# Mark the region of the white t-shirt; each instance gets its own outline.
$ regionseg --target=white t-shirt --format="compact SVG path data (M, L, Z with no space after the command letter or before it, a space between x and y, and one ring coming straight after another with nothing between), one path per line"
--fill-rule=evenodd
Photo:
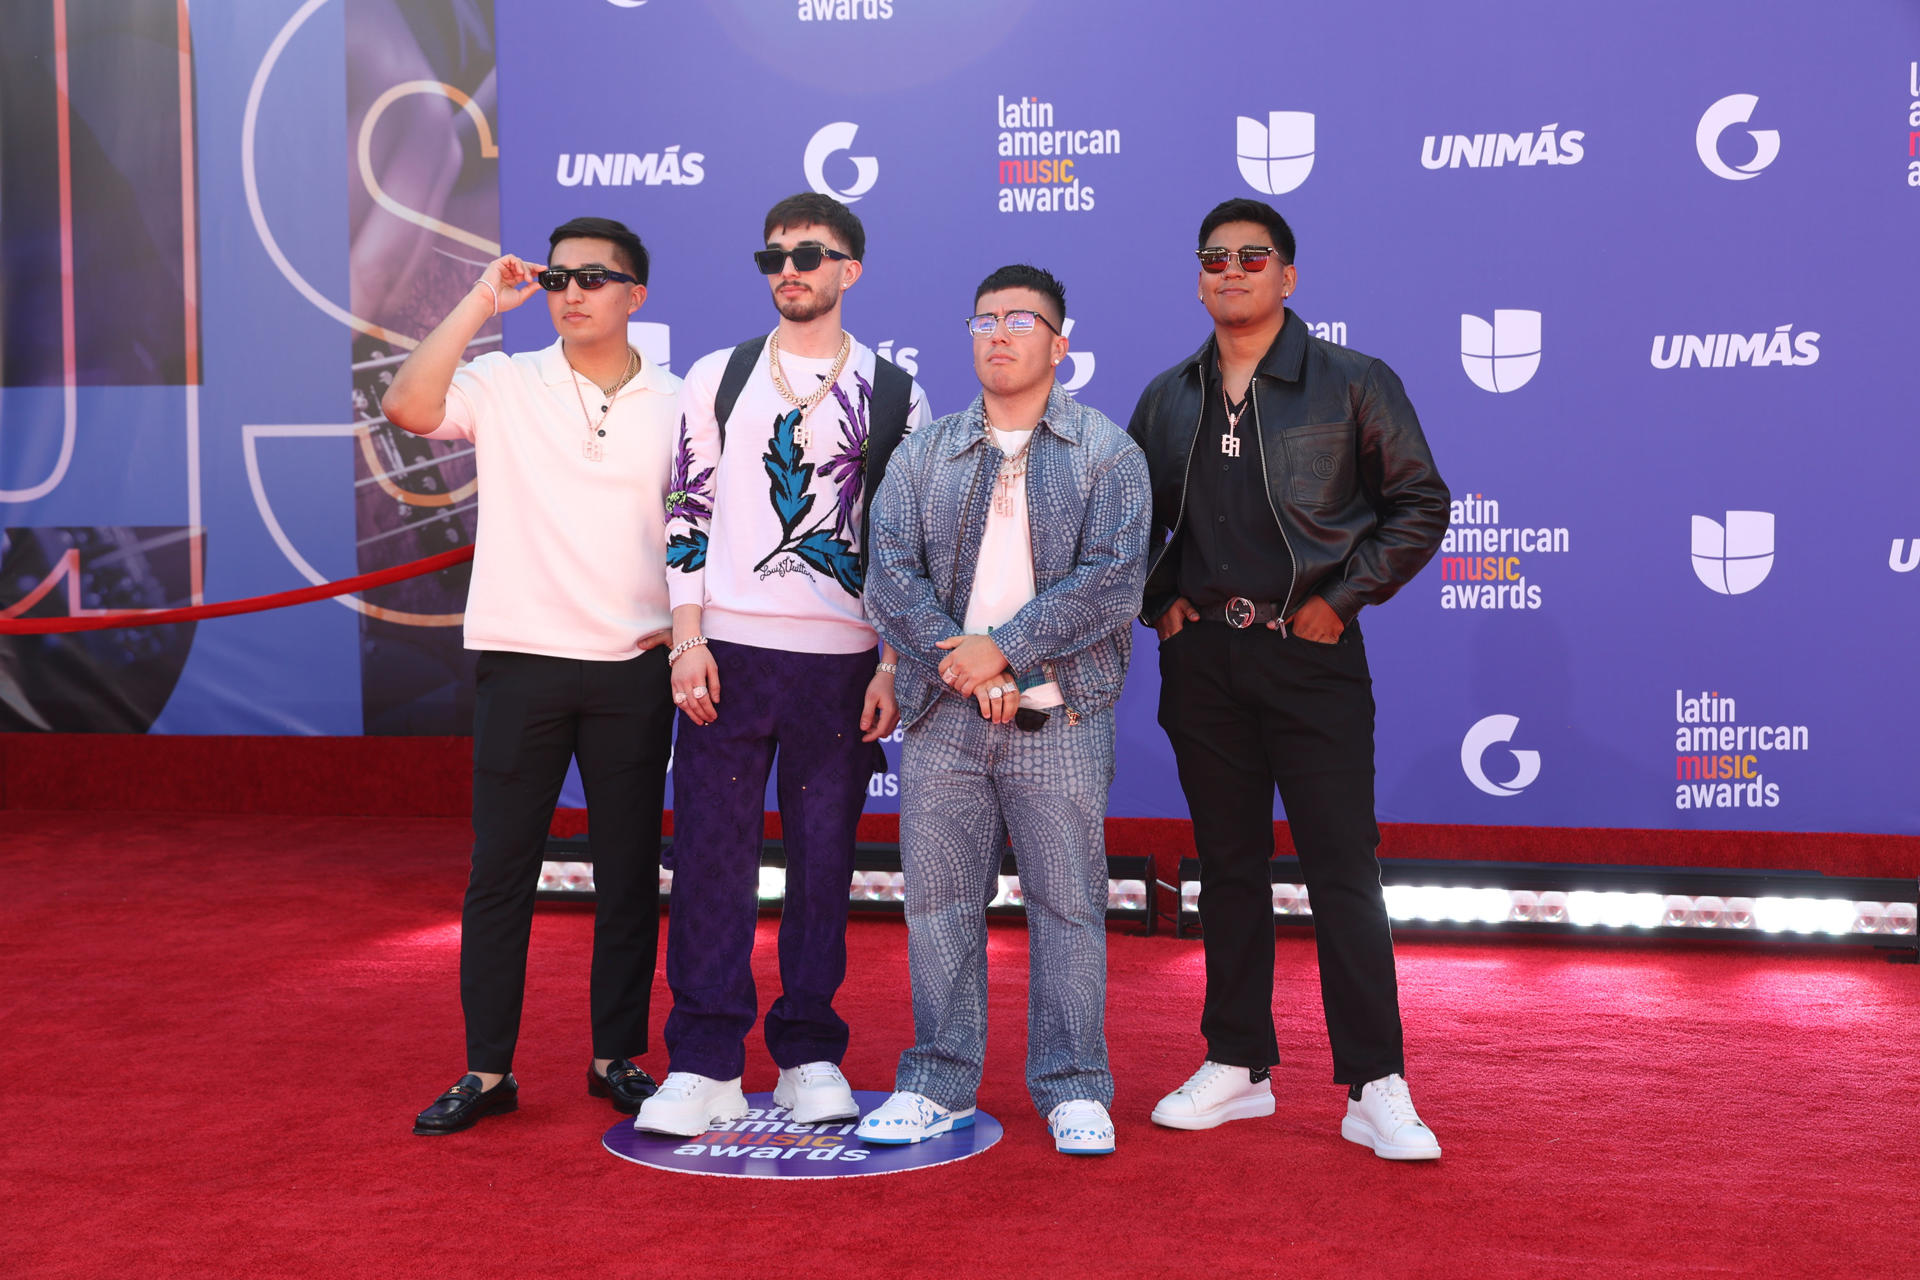
M996 479L962 628L969 634L985 634L1012 619L1036 595L1025 471L1004 486ZM1043 709L1059 706L1064 700L1056 682L1049 680L1021 692L1021 706ZM1029 443L1033 430L1003 431L988 425L990 440L1009 460Z
M791 415L799 412L774 388L764 348L729 416L723 452L713 406L732 348L708 354L689 368L680 394L680 441L668 521L669 590L673 605L701 604L703 633L710 638L793 652L841 654L873 649L879 640L865 617L859 557L863 510L864 455L875 366L874 352L855 341L834 390L803 416L809 443L797 445ZM803 399L820 386L835 362L780 354L786 384ZM913 430L932 419L917 382L910 393L907 429Z
M608 401L600 388L571 368L558 341L541 352L488 353L457 370L446 399L446 418L428 438L469 440L474 444L479 485L478 530L464 629L466 647L592 660L622 660L635 657L641 636L672 624L666 587L664 509L673 452L679 379L649 363L613 399L599 436L600 462L586 457L589 422Z

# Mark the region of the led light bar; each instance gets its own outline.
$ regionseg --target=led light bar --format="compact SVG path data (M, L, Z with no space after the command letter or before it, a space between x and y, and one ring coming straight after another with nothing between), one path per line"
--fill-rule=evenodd
M1920 915L1920 881L1730 870L1390 859L1381 863L1389 918L1405 927L1655 937L1741 935L1787 941L1838 941L1914 950L1920 947L1915 916ZM1277 923L1310 922L1312 910L1296 857L1272 861L1273 910ZM1177 937L1198 932L1199 860L1182 859Z
M849 888L850 906L853 910L904 913L904 881L897 845L858 844ZM1159 913L1158 894L1150 856L1108 856L1108 887L1107 920L1138 923L1143 934L1154 933ZM538 884L538 898L559 901L593 901L594 895L592 868L584 838L549 838ZM785 898L785 858L783 842L770 840L763 845L758 891L761 908L777 907ZM1025 915L1025 906L1015 857L1009 853L1004 859L992 899L985 905L988 915ZM661 868L658 892L663 902L670 898L673 870Z

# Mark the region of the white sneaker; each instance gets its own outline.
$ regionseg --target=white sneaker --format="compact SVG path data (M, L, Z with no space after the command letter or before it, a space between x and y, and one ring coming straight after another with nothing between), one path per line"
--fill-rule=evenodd
M1047 1116L1048 1128L1055 1140L1057 1152L1074 1155L1110 1155L1115 1149L1115 1130L1107 1109L1096 1100L1074 1099L1058 1104Z
M1152 1122L1163 1126L1191 1130L1209 1129L1231 1120L1269 1116L1275 1109L1270 1080L1270 1069L1233 1066L1208 1060L1187 1082L1160 1100L1151 1114Z
M819 1061L781 1070L773 1095L774 1104L790 1110L793 1123L809 1124L858 1119L859 1108L848 1083L835 1063Z
M920 1142L974 1124L975 1109L951 1110L941 1107L925 1096L911 1091L896 1091L886 1101L862 1118L855 1135L865 1142L887 1145L902 1145Z
M688 1072L670 1072L658 1090L644 1101L634 1121L634 1128L640 1131L687 1137L701 1135L714 1124L743 1118L748 1109L739 1078L723 1081Z
M1341 1135L1349 1141L1371 1147L1378 1156L1393 1160L1417 1160L1436 1159L1441 1156L1441 1148L1434 1134L1420 1119L1412 1102L1407 1082L1397 1073L1365 1084L1359 1100L1349 1099L1347 1113L1341 1125Z

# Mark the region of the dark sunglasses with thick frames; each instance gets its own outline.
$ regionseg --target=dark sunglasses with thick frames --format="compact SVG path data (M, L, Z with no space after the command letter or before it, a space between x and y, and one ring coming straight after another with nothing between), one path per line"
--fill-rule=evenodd
M1043 323L1057 334L1061 332L1042 314L1029 310L1011 310L1000 316L990 313L981 313L968 317L966 321L969 332L975 337L991 337L1000 324L1004 323L1009 334L1017 337L1033 331L1036 322Z
M790 257L796 271L804 273L817 269L824 259L841 260L851 260L851 255L833 249L815 245L802 245L791 249L769 248L754 252L754 261L761 274L770 276L781 274L786 260Z
M639 283L636 276L602 267L590 266L570 269L562 268L548 268L538 273L537 280L541 287L550 292L560 292L567 288L570 280L578 283L583 290L597 290L610 281L631 285Z
M1206 247L1195 251L1204 272L1217 274L1225 271L1230 260L1236 262L1245 272L1256 273L1265 269L1269 260L1279 257L1279 250L1268 246L1243 246L1238 251L1219 247ZM1282 260L1281 265L1288 265Z

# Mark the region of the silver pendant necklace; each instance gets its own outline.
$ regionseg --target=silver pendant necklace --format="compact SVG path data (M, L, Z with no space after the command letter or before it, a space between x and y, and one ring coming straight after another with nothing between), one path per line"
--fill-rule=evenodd
M1244 416L1252 399L1253 390L1251 380L1245 395L1237 410L1228 396L1223 377L1222 384L1222 397L1229 430L1221 435L1220 448L1223 455L1232 458L1240 457L1241 443L1237 435L1237 425Z

